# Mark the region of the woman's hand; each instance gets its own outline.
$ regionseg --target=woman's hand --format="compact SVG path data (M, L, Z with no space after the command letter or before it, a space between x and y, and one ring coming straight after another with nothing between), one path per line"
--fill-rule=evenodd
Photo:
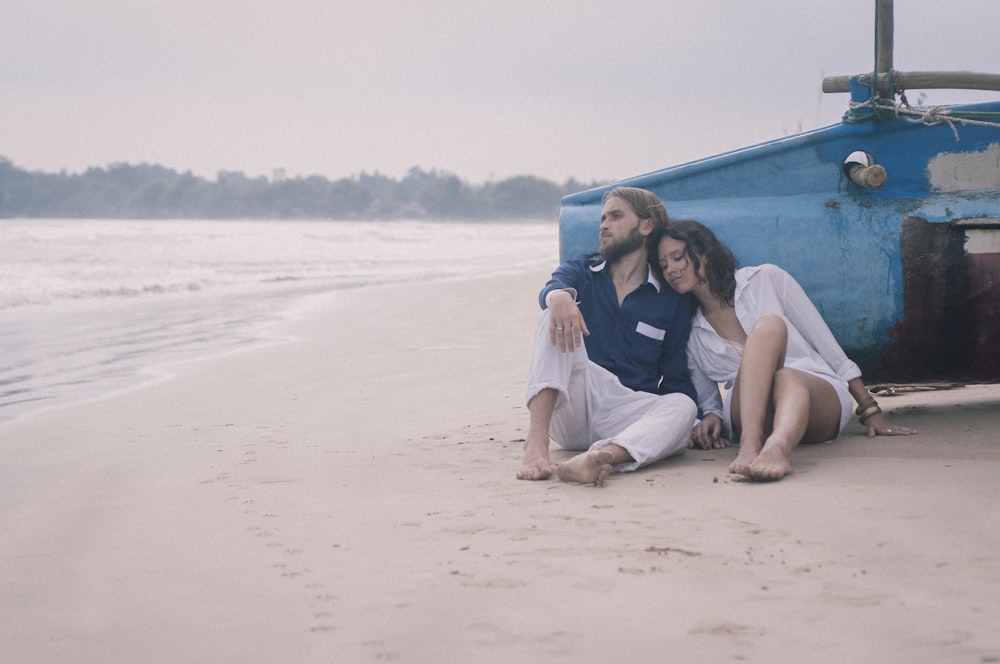
M891 424L884 413L879 412L869 416L865 421L864 425L867 430L867 434L870 438L879 435L896 436L913 435L918 433L916 430L903 426Z
M723 428L721 418L714 413L710 413L703 419L695 424L691 433L691 441L688 447L706 449L719 449L728 447L731 445L729 440L722 437Z
M572 294L566 291L553 291L549 296L548 304L550 312L550 338L553 345L557 345L562 352L572 351L583 346L583 336L589 336L589 331Z

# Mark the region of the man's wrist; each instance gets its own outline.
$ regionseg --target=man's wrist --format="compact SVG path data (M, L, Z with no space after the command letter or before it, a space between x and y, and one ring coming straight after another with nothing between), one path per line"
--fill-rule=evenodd
M576 297L576 293L575 289L566 288L568 289L555 289L546 294L545 301L546 307L550 307L552 304L552 298L557 295L564 294L570 297L571 300L575 301Z

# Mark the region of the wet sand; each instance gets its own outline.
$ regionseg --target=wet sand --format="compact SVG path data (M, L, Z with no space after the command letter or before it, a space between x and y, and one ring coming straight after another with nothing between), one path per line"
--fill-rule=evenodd
M892 418L920 430L918 437L868 439L855 421L837 444L800 447L791 477L772 485L738 482L725 471L735 451L692 451L633 474L612 476L604 488L515 480L527 421L523 397L528 345L538 312L534 296L548 273L428 285L424 289L374 288L331 294L324 304L273 330L288 341L168 369L171 377L100 399L28 415L0 426L0 637L6 662L598 662L626 658L632 661L1000 662L1000 385L879 397Z

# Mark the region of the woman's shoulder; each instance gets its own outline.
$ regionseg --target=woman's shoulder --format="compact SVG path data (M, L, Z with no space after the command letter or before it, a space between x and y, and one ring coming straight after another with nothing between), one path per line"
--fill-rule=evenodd
M755 279L765 280L774 282L787 280L794 278L785 270L777 265L768 263L739 268L736 273L738 282L741 279L748 282Z
M758 265L745 267L737 269L737 273L744 272L744 271L749 275L758 274L762 274L770 276L775 275L788 275L787 271L775 264L769 263L763 263Z
M787 292L788 288L797 283L793 277L784 269L774 264L766 263L738 269L736 274L737 290L757 293L759 298L763 292L783 293Z

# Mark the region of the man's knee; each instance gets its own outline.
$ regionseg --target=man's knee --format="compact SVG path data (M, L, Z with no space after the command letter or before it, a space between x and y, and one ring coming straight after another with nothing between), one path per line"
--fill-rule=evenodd
M697 418L698 410L697 404L687 395L679 394L671 395L677 397L677 404L678 418L688 420L691 426Z
M666 417L670 419L671 423L675 423L688 426L692 425L697 416L697 406L693 400L685 394L677 393L671 393L657 398L656 405L660 417Z

